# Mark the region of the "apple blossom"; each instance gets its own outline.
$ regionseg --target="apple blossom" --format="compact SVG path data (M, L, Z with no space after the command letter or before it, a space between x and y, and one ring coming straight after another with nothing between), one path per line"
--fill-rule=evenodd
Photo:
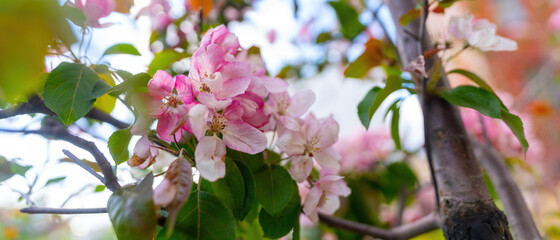
M225 166L224 159L226 151L226 146L235 150L251 154L255 154L264 151L267 141L264 133L252 126L238 119L228 119L226 115L218 113L201 104L192 107L189 113L189 120L193 133L199 141L195 151L195 157L196 165L202 177L210 181L214 181L225 176Z
M323 119L316 119L313 114L309 114L303 122L299 131L285 131L279 138L277 144L278 148L286 153L289 157L291 164L289 172L293 179L297 182L303 182L309 175L313 166L313 159L317 161L322 167L338 170L340 167L339 161L340 157L336 152L332 146L337 141L339 129L338 123L331 117Z
M147 135L144 134L137 142L134 148L133 155L127 162L128 166L134 167L136 166L141 169L145 169L154 163L155 159L158 155L159 151L155 148L150 146L151 144L150 140L149 140Z
M299 131L300 125L297 119L305 113L313 103L315 100L315 96L313 92L309 90L304 90L295 93L292 97L285 91L278 93L271 93L265 107L265 114L272 114L272 115L277 123L277 129L281 134L286 129L294 131Z
M188 109L193 105L194 101L191 85L184 75L177 75L175 79L168 73L162 70L158 70L148 84L148 93L139 93L133 96L133 101L139 110L145 117L154 118L158 118L157 129L157 133L163 140L170 141L174 140L173 133L176 139L180 139L182 135L182 130L172 133L180 118L184 115L188 113Z
M86 18L85 25L98 28L103 27L110 25L111 24L100 24L98 19L108 16L111 12L115 10L116 4L114 0L76 0L74 4L69 3L69 5L73 6L81 10L84 14Z
M336 175L336 171L331 169L322 169L319 174L320 174L319 179L309 191L305 199L303 206L303 212L308 216L310 220L316 223L318 220L318 211L327 214L332 214L339 208L340 204L339 196L343 196L345 197L349 195L351 191L344 181L342 176Z
M223 24L213 28L209 29L205 34L201 40L201 44L199 49L203 49L207 48L210 44L216 44L222 48L225 54L235 54L241 47L238 40L237 36L229 31Z
M467 13L464 16L450 18L449 27L449 33L454 37L458 39L465 39L468 44L481 50L482 51L512 51L517 49L517 43L511 39L505 38L496 34L497 26L485 19L480 19L473 22L473 16Z

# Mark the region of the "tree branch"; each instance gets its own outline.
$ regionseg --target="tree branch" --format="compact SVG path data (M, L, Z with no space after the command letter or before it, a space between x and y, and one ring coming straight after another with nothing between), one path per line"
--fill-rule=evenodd
M57 125L48 125L39 130L18 130L0 129L0 131L9 132L17 132L25 134L36 134L66 141L91 153L94 158L99 166L104 177L104 183L108 189L114 192L121 187L114 173L111 165L94 143L73 135L69 133L65 127L56 121Z
M107 209L105 208L53 208L37 207L34 206L26 208L20 209L20 212L24 213L33 214L90 214L103 213L107 213Z
M68 157L78 165L84 169L92 175L98 179L103 183L105 183L105 179L94 170L86 164L83 162L69 151L65 149L61 151Z
M439 228L439 221L437 213L432 213L412 223L390 229L383 229L364 224L351 221L332 216L319 213L319 218L321 222L323 222L332 227L348 230L356 233L389 240L395 240L408 239Z
M514 234L517 239L542 239L534 222L531 214L520 191L510 173L502 157L497 152L492 145L488 144L484 145L476 139L471 139L474 150L478 160L486 171L491 180L498 195L503 204Z
M10 108L0 110L0 119L12 117L25 114L40 113L52 116L56 116L56 114L49 109L44 103L42 99L38 95L34 95L29 98L27 102L18 105ZM129 124L121 121L114 118L108 114L96 108L92 108L85 116L85 117L108 123L114 126L119 129L123 129L129 127Z

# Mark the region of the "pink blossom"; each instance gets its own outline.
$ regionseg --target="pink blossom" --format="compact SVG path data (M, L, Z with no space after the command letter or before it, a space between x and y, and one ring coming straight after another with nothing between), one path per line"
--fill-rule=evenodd
M269 122L270 116L264 113L264 102L261 97L255 94L250 92L246 92L246 93L236 96L233 100L231 105L227 107L224 113L229 119L234 119L241 120L247 123L256 128L260 128Z
M349 195L351 191L344 181L342 177L337 175L335 170L328 169L324 169L320 171L320 177L319 179L310 190L305 199L303 206L303 211L309 218L311 220L316 223L318 220L318 211L327 214L332 214L339 208L340 204L339 196L343 196L345 197Z
M395 149L394 142L388 131L384 128L372 129L374 130L356 132L347 137L343 138L334 145L335 150L341 155L341 172L346 173L360 173L368 171L377 161L381 161L387 158Z
M195 93L200 102L210 107L219 109L229 105L231 98L243 93L248 87L251 80L250 71L250 66L244 62L232 61L226 61L224 52L220 46L216 44L210 44L206 47L201 47L193 54L191 70L189 72L189 78L191 79Z
M88 26L102 28L111 24L100 24L98 19L108 16L111 12L115 10L116 4L114 0L77 0L73 6L81 10L85 14L86 18L85 25Z
M150 17L152 29L155 30L160 30L164 29L173 22L173 19L169 16L169 12L171 8L167 0L152 0L150 4L139 11L138 16L145 15Z
M277 129L280 134L286 129L294 131L299 131L300 125L297 119L305 113L313 103L315 100L315 96L313 92L309 90L304 90L295 93L292 97L285 91L278 93L271 93L265 107L265 114L272 114L277 123Z
M480 49L482 51L512 51L517 49L517 43L510 39L502 37L496 34L497 26L485 19L473 21L473 16L468 13L459 17L453 17L449 23L449 33L454 37L458 39L465 39L468 43L470 45Z
M339 127L337 122L331 117L317 120L311 113L303 122L299 131L285 131L279 138L277 144L278 148L283 151L289 156L291 166L289 172L293 179L297 182L303 182L309 175L313 166L313 159L317 161L322 167L338 170L340 168L339 161L340 157L332 147L338 138Z
M267 141L264 133L252 126L238 119L228 119L228 115L222 113L218 113L201 104L192 107L189 113L189 119L192 131L199 141L195 151L195 159L198 170L199 169L201 176L211 181L221 178L225 175L225 164L223 160L226 150L226 146L235 150L251 154L255 154L264 151Z
M158 151L155 147L151 147L151 143L147 135L144 134L137 142L134 148L133 155L127 162L129 166L134 167L136 166L141 169L145 169L154 163L155 159L158 155Z
M229 31L223 24L213 28L209 29L205 34L201 40L201 45L199 49L206 49L209 45L213 44L217 44L223 50L224 54L235 54L241 47L238 40L237 36Z
M176 127L180 118L184 115L188 113L188 109L194 104L193 94L191 85L184 75L177 75L175 79L168 73L162 70L160 70L155 73L153 78L148 82L148 93L139 93L133 96L133 103L137 108L145 117L154 118L158 118L157 129L157 133L163 140L170 141L174 140L172 132ZM182 131L180 130L174 133L176 139L180 139L182 135Z
M560 9L556 9L551 15L548 20L548 24L550 28L556 31L560 31Z

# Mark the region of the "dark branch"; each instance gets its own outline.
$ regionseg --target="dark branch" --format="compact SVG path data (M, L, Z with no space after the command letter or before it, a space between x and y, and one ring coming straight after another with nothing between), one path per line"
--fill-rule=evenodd
M88 214L107 213L107 209L105 208L54 208L34 207L27 207L29 208L24 208L19 211L23 213L34 214Z
M494 188L503 204L514 234L517 239L542 239L534 222L531 214L520 191L510 173L503 159L490 144L483 144L477 140L471 138L476 157L479 161L492 181Z
M406 225L405 225L389 229L383 229L360 223L355 222L324 214L319 214L320 221L325 223L332 227L343 229L364 235L390 240L395 240L408 239L439 228L439 220L437 214L432 213L417 221Z
M56 116L56 114L49 109L44 103L42 99L38 95L34 95L27 100L29 101L10 108L0 110L0 119L3 119L20 115L27 114L36 113L40 113L52 116ZM102 122L106 122L114 126L119 129L123 129L129 127L129 124L121 121L114 118L108 114L96 108L92 108L85 116L85 117L97 120Z
M83 162L69 151L65 149L61 151L68 157L78 165L87 171L102 182L103 183L105 183L105 179L94 170L86 164Z
M17 132L25 134L36 134L57 139L66 141L91 153L99 166L104 177L104 183L108 189L114 192L121 187L114 173L111 165L94 143L73 135L69 133L65 127L56 121L57 125L47 125L50 127L45 127L39 130L18 130L0 129L0 131L9 132Z

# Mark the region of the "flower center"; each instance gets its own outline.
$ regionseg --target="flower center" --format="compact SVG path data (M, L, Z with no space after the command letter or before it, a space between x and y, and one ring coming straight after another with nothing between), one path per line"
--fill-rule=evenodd
M177 99L176 95L174 94L170 95L169 95L163 98L162 99L162 107L164 106L176 108L178 105L182 105L183 103L181 100Z
M213 133L218 133L224 129L227 125L227 119L223 116L216 116L212 118L212 119L209 126L209 131Z
M304 145L305 153L307 153L309 157L313 157L315 153L319 151L320 149L320 148L316 146L319 142L319 138L316 136L315 136L310 139Z
M281 115L286 115L287 111L288 106L289 108L290 103L289 103L284 95L283 95L278 99L277 100L278 114Z

